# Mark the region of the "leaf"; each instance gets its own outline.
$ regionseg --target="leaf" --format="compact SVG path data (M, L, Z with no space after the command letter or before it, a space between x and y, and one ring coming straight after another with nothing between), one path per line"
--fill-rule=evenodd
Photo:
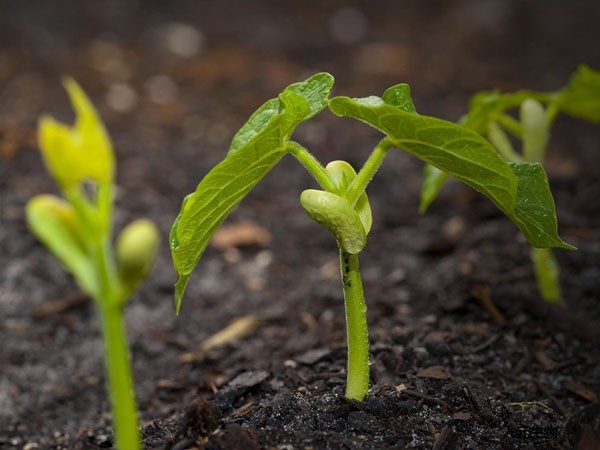
M100 290L97 281L93 264L88 253L82 236L76 231L80 229L77 216L72 206L61 198L47 194L33 197L27 204L26 209L27 223L33 233L74 276L80 287L94 299L99 299Z
M600 72L592 69L585 65L581 65L573 75L570 80L569 84L559 92L556 103L561 111L572 116L593 122L600 123Z
M503 94L499 91L485 91L475 94L471 99L469 103L469 113L460 119L460 124L480 134L486 134L487 130L489 124L497 120L498 116L507 110L519 107L524 100L529 99L540 99L547 96L547 95L527 90L521 90L516 92Z
M499 156L495 148L486 140L475 132L462 126L440 119L407 112L376 97L369 97L365 99L353 99L346 97L336 97L330 100L330 108L336 115L351 117L367 123L385 133L395 146L399 147L450 175L454 176L485 195L514 222L518 225L532 245L539 247L552 246L571 248L568 244L563 243L557 235L554 206L545 175L542 180L537 171L535 176L520 166L515 170ZM538 214L543 210L544 214Z
M352 117L365 122L384 132L397 147L401 148L443 171L460 179L492 199L501 209L510 204L516 193L516 181L509 166L501 160L496 151L487 141L476 133L444 120L405 112L401 109L385 103L381 98L379 102L374 102L372 96L366 104L363 99L352 99L345 97L334 97L330 103L330 108L336 115Z
M350 254L356 254L360 252L366 244L366 235L364 226L358 213L346 199L333 193L325 191L312 189L309 189L302 192L300 199L301 204L311 218L328 229L333 234L337 241L340 248Z
M311 118L327 107L329 94L333 83L333 77L326 73L319 73L303 82L292 84L281 93L278 98L269 100L258 109L234 136L227 157L212 169L201 181L194 192L185 198L180 211L171 229L170 242L173 261L178 277L175 287L175 309L179 311L187 281L213 234L234 208L286 153L286 146L295 127L302 122Z
M73 127L67 126L47 116L41 117L38 128L39 142L44 160L48 170L62 189L67 190L86 179L106 184L111 182L114 174L114 157L111 142L93 106L83 91L74 80L66 78L64 84L76 113L76 121Z
M543 166L539 163L518 162L509 164L517 179L517 191L513 216L508 215L519 227L533 246L541 248L555 247L572 250L576 248L565 243L559 238L557 233L558 227L554 202Z
M438 196L448 177L446 173L439 169L429 164L426 164L423 171L424 178L420 194L419 213L424 214L432 203Z

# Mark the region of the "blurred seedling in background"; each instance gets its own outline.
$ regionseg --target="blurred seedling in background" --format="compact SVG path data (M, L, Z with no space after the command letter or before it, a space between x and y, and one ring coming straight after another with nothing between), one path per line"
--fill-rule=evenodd
M559 91L547 93L524 90L513 93L502 94L496 91L478 93L471 100L468 114L459 121L461 125L482 135L493 145L501 156L509 163L531 162L543 164L546 158L551 128L559 112L578 118L600 124L600 73L582 64L572 76L568 85ZM539 293L544 300L557 303L562 301L559 265L551 249L532 246L530 257L533 264ZM427 165L420 201L420 210L423 214L438 195L449 174ZM516 151L512 140L521 141L521 152ZM510 114L511 110L518 110L518 118Z
M58 185L63 197L46 194L37 196L30 200L26 208L27 223L37 237L72 274L79 285L95 302L100 315L105 349L105 364L113 416L117 447L122 450L140 449L139 422L130 362L123 319L125 303L149 272L155 258L159 241L158 231L153 223L145 219L136 220L128 225L117 238L114 251L112 243L112 216L115 162L111 142L95 110L83 91L72 79L65 79L64 84L76 113L76 123L72 128L44 115L39 122L39 142L46 168Z
M372 220L371 210L365 190L389 151L395 147L403 149L440 170L459 179L485 195L519 227L531 244L537 247L573 248L558 237L556 213L544 170L539 163L523 162L508 163L485 138L466 127L442 120L417 114L412 102L408 85L402 84L390 88L380 97L375 96L359 99L344 97L328 98L334 78L326 73L319 73L305 81L290 85L276 98L269 100L258 109L234 136L226 157L201 180L195 191L186 197L171 230L170 243L174 265L179 277L175 287L175 310L180 311L183 294L189 278L211 237L235 207L284 155L289 154L296 158L316 180L321 189L308 189L301 193L300 202L309 216L333 234L339 247L341 272L346 312L348 355L346 397L362 401L369 390L369 344L365 301L359 268L358 253L365 247ZM334 161L324 166L304 147L290 139L295 127L319 114L327 106L334 114L360 120L380 130L386 135L375 148L358 173L345 161Z

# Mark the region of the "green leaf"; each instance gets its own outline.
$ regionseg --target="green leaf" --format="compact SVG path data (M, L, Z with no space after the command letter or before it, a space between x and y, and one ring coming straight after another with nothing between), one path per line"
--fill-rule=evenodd
M559 238L557 233L558 227L554 202L543 166L539 163L518 162L509 164L517 179L517 192L513 215L509 216L520 228L533 246L541 248L556 247L572 250L576 248L565 243Z
M423 172L424 178L420 194L419 213L424 214L432 203L438 196L448 177L446 173L439 169L429 164L425 164Z
M235 207L281 158L287 151L286 146L295 127L319 113L327 106L330 91L334 81L332 76L326 73L319 73L303 82L293 84L288 87L275 99L269 100L258 109L234 136L227 157L212 169L201 181L194 192L185 198L180 211L171 229L170 242L173 262L178 275L178 280L175 287L175 306L179 312L184 291L190 275L207 246L212 235Z
M444 120L410 113L375 97L364 99L353 99L346 97L336 97L330 100L330 108L336 115L351 117L367 123L385 133L394 145L464 182L485 195L514 222L518 225L532 245L540 247L551 246L570 248L567 244L563 243L557 235L553 201L546 180L541 180L539 176L524 176L523 170L518 172L519 179L509 164L504 161L490 143L474 131ZM535 208L526 208L527 200L534 198ZM535 195L522 187L535 190ZM537 214L542 209L547 215Z
M88 97L74 80L66 77L64 84L76 113L76 121L73 127L67 126L47 116L41 117L38 128L39 141L45 163L52 176L63 190L68 190L84 180L92 180L102 184L110 184L114 175L114 157L111 143L103 125Z
M441 119L409 113L397 107L387 104L383 100L375 106L371 97L366 105L363 99L351 99L347 97L336 97L330 100L330 108L336 115L352 117L365 122L384 132L395 145L443 171L458 178L489 197L503 209L505 204L510 204L516 193L516 180L510 168L498 155L495 149L481 136L463 127Z
M94 266L86 248L83 237L78 232L81 228L75 211L72 206L61 198L47 194L34 197L28 202L26 208L26 216L28 225L33 233L74 276L80 287L94 299L99 299L100 292Z
M569 84L559 92L556 103L561 111L572 116L593 122L600 123L600 72L592 69L585 65L581 65L571 78Z
M517 108L524 101L531 98L540 100L548 97L547 94L543 94L527 90L521 90L516 92L504 94L498 91L485 91L475 94L471 99L469 103L469 113L459 120L461 125L474 131L480 134L486 134L489 123L496 121L501 114L510 109Z
M350 203L344 198L333 193L325 191L312 189L309 189L302 192L300 199L301 204L311 218L328 229L333 234L337 241L340 248L344 251L351 254L356 254L360 252L366 244L366 234L363 224L359 215Z

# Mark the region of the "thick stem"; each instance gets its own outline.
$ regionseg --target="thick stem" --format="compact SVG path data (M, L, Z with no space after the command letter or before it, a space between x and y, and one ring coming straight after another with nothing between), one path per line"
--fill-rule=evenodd
M287 145L288 152L294 156L307 170L315 179L322 188L327 191L333 193L340 194L337 188L327 173L325 169L308 150L296 142L290 141Z
M369 382L369 349L368 330L366 314L367 308L364 296L359 269L358 256L340 250L340 261L346 313L348 355L347 376L346 397L357 400L362 401L368 392Z
M105 363L108 386L113 416L113 424L115 431L117 449L122 450L138 450L140 446L139 423L131 369L123 320L123 311L121 307L110 306L100 308L101 319L105 350Z
M550 302L557 303L562 302L562 293L560 283L560 271L558 263L551 249L549 248L532 248L531 253L531 258L534 268L538 289L543 299Z
M365 191L367 186L381 165L388 152L394 145L388 138L383 138L373 151L366 162L348 188L345 195L346 198L351 205L355 205L359 198Z

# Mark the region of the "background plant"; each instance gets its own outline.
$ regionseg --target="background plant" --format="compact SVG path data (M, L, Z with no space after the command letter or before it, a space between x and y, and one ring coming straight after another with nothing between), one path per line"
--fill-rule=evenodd
M401 148L480 191L489 198L517 225L532 244L539 247L573 248L558 238L554 204L543 168L539 163L519 162L510 164L500 157L494 147L477 133L465 127L442 120L417 114L411 100L409 87L403 84L387 89L381 98L375 96L359 99L344 97L328 98L334 78L326 73L319 73L305 81L288 86L277 98L269 100L257 110L235 135L225 159L208 172L194 192L186 196L171 230L170 243L174 265L178 274L175 290L175 307L180 310L184 291L192 272L213 234L234 208L286 153L294 156L316 180L322 190L308 189L301 194L300 201L310 217L325 227L334 235L340 249L340 262L345 301L348 342L348 366L346 396L361 401L368 391L369 374L368 351L369 346L366 307L359 269L358 254L365 246L372 220L371 213L365 189L388 153L394 147ZM386 135L375 148L358 173L345 161L334 161L325 167L305 148L291 139L295 126L312 118L328 106L333 113L363 121L382 131Z
M152 222L142 219L130 223L117 238L115 255L112 244L112 196L114 185L114 156L110 140L94 108L80 87L70 78L64 84L76 112L76 122L72 128L43 116L39 123L39 142L46 167L59 186L63 198L48 194L36 196L26 206L27 221L32 231L39 239L73 275L77 283L94 301L100 314L105 348L105 363L118 449L135 450L140 448L138 416L123 318L125 302L149 272L155 257L159 241L157 229Z
M468 114L459 121L461 125L486 137L506 161L516 163L524 161L543 163L546 157L552 126L559 112L594 123L600 123L600 73L582 64L575 72L567 86L555 92L538 92L526 90L503 94L497 91L481 92L475 95L470 102ZM553 302L561 302L562 296L559 276L560 270L556 259L550 248L539 248L534 245L530 253L539 292L543 299ZM420 201L420 210L423 214L438 195L449 175L433 166L425 166L425 176ZM511 138L521 142L521 153L515 150ZM518 109L518 119L508 113Z

